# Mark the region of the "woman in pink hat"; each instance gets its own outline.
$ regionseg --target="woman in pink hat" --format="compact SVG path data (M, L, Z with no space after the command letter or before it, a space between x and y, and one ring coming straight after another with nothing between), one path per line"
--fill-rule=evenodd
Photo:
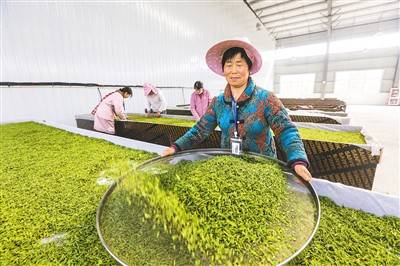
M125 87L111 93L107 94L91 112L94 116L94 129L98 131L110 134L115 134L114 120L116 116L122 120L126 120L126 116L124 112L124 103L123 105L124 98L132 97L132 91L130 87Z
M194 91L191 96L190 105L190 109L193 116L196 120L199 120L205 113L209 104L210 104L212 99L211 100L210 94L207 90L203 88L203 83L200 81L196 81L194 85Z
M249 43L237 40L227 40L219 43L210 48L206 55L206 61L210 69L217 74L224 77L227 82L224 93L213 99L205 114L201 118L189 131L163 152L162 156L171 155L178 151L190 149L195 145L205 140L218 125L221 130L221 148L231 148L232 153L240 154L240 150L254 152L276 158L275 143L271 128L278 143L282 148L286 155L288 166L293 168L297 174L307 181L311 180L311 175L307 168L309 164L304 147L296 127L290 119L288 114L281 102L273 93L257 86L250 75L258 72L262 65L262 60L258 51Z
M145 95L147 100L148 108L145 109L145 114L146 112L148 117L149 116L160 117L163 112L164 114L167 108L167 104L165 99L161 91L150 83L145 83L143 86L144 91L144 95Z

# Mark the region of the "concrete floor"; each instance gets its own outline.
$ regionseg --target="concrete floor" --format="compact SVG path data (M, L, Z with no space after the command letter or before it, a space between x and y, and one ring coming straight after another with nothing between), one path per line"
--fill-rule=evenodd
M347 107L346 111L351 118L350 125L362 126L375 140L383 146L383 152L380 163L378 165L375 176L373 187L373 191L375 191L400 197L400 168L399 164L400 152L399 119L400 115L400 106L384 106L362 105L351 105Z

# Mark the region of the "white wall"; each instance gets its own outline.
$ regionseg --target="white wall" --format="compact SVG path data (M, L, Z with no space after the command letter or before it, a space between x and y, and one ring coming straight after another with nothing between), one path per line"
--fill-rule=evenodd
M346 101L347 104L371 104L382 105L386 104L388 98L388 94L393 85L398 83L398 78L396 79L396 69L399 56L399 47L390 47L388 48L374 49L362 51L334 54L330 54L329 59L328 67L326 92L329 94L324 97L336 97ZM279 96L280 85L280 75L286 75L312 73L316 73L313 95L306 95L303 97L320 97L321 89L323 85L324 55L317 55L319 56L302 57L280 60L275 61L274 82L274 90ZM340 95L334 91L336 73L342 71L351 71L374 70L380 68L383 72L380 87L378 93L371 93L360 95L357 98L350 95ZM282 97L286 96L280 95Z
M385 93L389 91L392 85L395 74L396 65L399 54L399 49L396 47L389 47L391 48L376 49L364 51L359 51L347 53L331 54L329 58L328 74L327 79L327 92L333 92L334 87L335 75L336 71L348 71L359 70L380 69L384 70L380 91ZM287 74L316 73L316 77L315 92L320 92L322 87L323 71L324 56L315 56L292 59L279 60L275 62L275 84L274 88L279 92L279 76Z
M165 2L55 2L23 2L1 1L1 12L2 32L1 41L1 81L24 82L56 81L65 82L85 82L105 84L142 84L147 81L159 86L186 86L191 87L196 80L202 80L207 88L215 94L224 87L225 81L207 68L204 58L208 48L218 41L237 37L249 39L262 53L274 49L274 42L266 31L256 31L256 18L242 1L216 1L194 2L185 1ZM57 87L17 88L2 87L1 108L1 122L32 116L38 119L55 119L59 122L69 121L74 114L88 112L98 99L97 88L61 88ZM261 71L253 77L259 85L270 88L272 84L272 58L266 57ZM182 98L180 90L169 90L168 96L171 106ZM138 97L131 100L134 107L142 110L143 101ZM140 92L134 93L139 96Z
M4 123L34 119L43 120L54 121L68 125L75 126L75 115L90 113L92 109L96 106L100 98L99 92L97 88L80 87L50 86L37 86L33 87L25 86L10 87L4 86L0 86L0 93L1 110L0 115L0 123ZM182 88L163 88L163 93L169 106L174 107L178 104L189 104L192 89L185 88L182 93ZM145 108L147 108L147 104L141 88L133 88L133 97L125 100L125 110L129 113L143 113ZM100 88L100 93L103 96L117 88ZM211 90L211 94L215 96L221 91L218 90Z
M326 94L325 97L337 97L347 102L347 104L372 104L381 105L386 104L388 97L388 93L393 84L398 84L398 76L396 79L396 67L400 52L398 47L389 47L380 49L370 49L362 51L334 54L330 54L328 66ZM383 75L379 93L370 93L354 97L350 95L340 95L334 92L336 71L345 71L369 70L371 69L383 69ZM316 74L314 89L314 93L304 97L320 97L321 89L323 85L324 55L301 57L275 61L274 84L274 89L279 95L280 83L280 76L294 74L312 73ZM331 38L331 42L357 38L374 36L378 37L387 34L391 34L399 32L399 21L394 19L386 21L379 21L366 25L354 27L340 28L340 23L334 28ZM319 33L289 38L279 39L276 44L276 48L289 48L321 43L325 43L327 36L326 32ZM395 10L387 19L398 16ZM279 96L285 97L283 94Z
M0 87L1 99L1 111L0 122L5 123L14 121L34 119L54 121L70 125L75 125L74 117L76 114L89 113L93 109L97 102L99 97L96 89L88 88L53 87L10 87Z

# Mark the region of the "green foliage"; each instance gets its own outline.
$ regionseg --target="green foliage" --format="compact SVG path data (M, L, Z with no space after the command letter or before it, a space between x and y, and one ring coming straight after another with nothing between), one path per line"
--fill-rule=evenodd
M129 160L141 161L151 158L151 154L119 147L104 141L92 139L34 123L13 124L1 125L0 162L0 265L51 264L88 265L104 264L108 265L116 264L100 244L95 227L95 214L100 200L107 187L97 185L96 181L100 172L116 163ZM41 243L42 239L51 237L61 233L66 233L65 238L46 244Z
M185 245L172 240L171 235L164 231L163 225L157 225L148 219L144 219L145 213L141 199L132 195L132 193L119 186L118 186L108 200L104 208L100 226L104 239L113 252L128 265L193 265L194 263L191 257L190 253L188 253Z
M249 263L270 262L274 261L275 251L281 249L280 243L283 245L284 233L277 224L283 224L288 222L285 213L281 212L282 207L287 199L286 179L278 165L261 161L252 162L244 157L240 158L227 156L219 156L208 160L192 163L185 163L181 164L165 174L160 174L160 180L162 184L176 194L187 212L200 219L199 223L200 227L196 238L196 233L185 238L193 237L192 241L203 254L210 254L213 262L222 263L230 262L237 263L244 262ZM172 182L176 183L171 187Z
M357 144L365 144L366 142L364 136L359 132L334 131L316 129L302 128L298 128L299 130L300 135L302 139L315 140L325 141L330 142L346 143Z
M216 264L244 263L246 264L277 263L288 257L294 251L291 242L292 232L283 230L289 224L288 217L289 212L286 204L288 197L286 178L278 166L271 162L252 160L246 157L238 158L227 156L220 156L208 160L195 162L182 162L175 166L168 169L161 169L161 173L156 175L135 172L122 183L122 187L132 193L141 200L145 211L144 218L154 220L158 226L163 226L166 233L170 234L173 239L177 239L186 244L188 250L198 262ZM136 201L129 198L130 203ZM124 254L119 250L118 254Z
M319 228L312 242L290 265L400 265L400 219L395 217L380 217L367 213L335 205L332 201L326 198L321 198L322 215Z
M173 118L161 117L159 118L149 117L138 115L129 115L127 119L132 120L136 122L141 122L157 124L172 125L186 127L193 127L197 121L193 120L189 120Z
M95 213L106 187L97 185L96 180L103 171L102 176L123 175L134 166L121 167L121 162L132 161L140 162L154 155L117 146L104 141L91 139L34 123L0 125L1 140L0 145L0 265L24 265L29 264L50 265L116 265L115 261L110 257L101 245L95 227ZM292 265L400 265L400 219L392 217L379 217L363 212L337 206L327 199L321 199L322 214L320 227L310 246L296 258ZM119 248L127 257L134 256L133 265L195 265L186 244L181 238L172 239L173 235L179 236L179 231L168 225L165 232L163 223L154 224L150 216L152 212L145 212L149 205L143 206L138 199L127 190L113 195L110 205L104 212L109 214L104 221L104 233L110 245ZM180 181L174 179L169 182L164 178L170 175L162 170L151 173L159 176L158 186L168 197L177 191L183 195L188 192L184 188L192 189L193 195L185 213L196 205L208 208L204 219L214 220L215 216L207 216L212 209L207 203L207 198L199 200L198 193L206 193L218 200L216 187L210 187L201 180L199 171L191 168L187 169L199 176L192 181L186 179L179 174ZM309 230L304 227L305 221L309 216L302 207L292 208L291 198L299 199L298 194L289 195L288 199L290 203L282 206L289 211L288 215L304 213L296 227L298 231ZM42 245L41 240L63 233L67 234L63 239ZM234 211L233 207L228 207L227 211ZM207 191L202 191L202 186L206 186ZM254 190L260 193L263 187ZM175 200L181 200L175 193ZM288 232L295 232L293 226ZM212 229L218 234L219 228ZM225 245L224 240L220 240L220 244ZM238 190L239 196L244 190ZM202 168L202 173L209 169ZM258 186L257 182L252 185L248 186ZM173 204L173 200L165 205ZM133 222L127 225L128 220ZM241 166L235 163L235 167Z
M246 236L256 235L264 224L254 224L255 231L247 231L245 227L251 225L242 214L254 214L253 204L258 202L257 197L260 193L268 198L269 194L260 190L263 184L254 183L254 193L245 193L235 183L237 177L229 174L231 170L236 173L240 168L250 172L245 175L246 182L251 184L253 175L265 166L259 167L246 165L247 162L239 159L229 162L231 158L220 157L200 163L181 163L176 167L161 167L157 170L153 168L151 174L135 173L126 180L119 188L130 196L133 191L136 196L128 198L133 213L140 212L144 219L127 230L123 222L117 225L125 231L136 231L146 223L148 230L140 236L141 243L151 244L165 242L148 250L164 250L166 255L157 258L164 265L194 265L188 254L192 253L197 262L204 265L237 263L242 264L276 264L279 258L271 256L272 249L280 250L287 247L287 254L280 254L281 258L291 254L301 246L307 238L312 227L309 221L314 211L306 201L304 194L297 192L287 194L288 203L281 205L279 216L284 215L284 220L290 219L291 224L282 233L294 237L284 238L278 233L273 235L272 239L282 237L278 243L268 245L269 250L258 257L258 238L246 243ZM379 217L359 211L337 206L325 198L321 198L322 217L320 226L314 239L306 250L301 253L290 265L400 265L400 219L392 217ZM228 219L235 214L235 206L241 206L239 200L251 195L255 198L245 204L244 212L239 212L238 219ZM131 260L127 255L127 261L142 262L154 257L149 255ZM233 199L223 194L233 187L236 193ZM249 243L253 244L250 249L252 254L246 257L246 248ZM241 236L238 240L233 236L240 231L234 231L240 227ZM126 254L117 247L114 242L117 254ZM277 207L266 204L265 209ZM165 251L174 247L175 253ZM114 231L111 223L107 230ZM155 220L151 231L149 224ZM228 198L230 204L223 204ZM223 238L217 237L223 231ZM257 218L266 216L258 214ZM136 266L142 263L131 263ZM190 250L185 251L184 245ZM127 235L125 241L130 241ZM142 254L149 254L141 250ZM274 201L270 198L269 204ZM228 175L228 180L223 179ZM231 221L235 223L230 226ZM274 215L273 210L270 216Z
M301 139L314 140L318 140L322 141L343 143L360 144L364 144L366 143L363 135L359 132L333 131L317 129L303 128L298 128ZM189 120L170 118L163 117L161 118L156 118L148 117L137 115L129 115L128 119L138 122L142 122L160 124L181 126L188 127L192 127L195 123L195 121Z

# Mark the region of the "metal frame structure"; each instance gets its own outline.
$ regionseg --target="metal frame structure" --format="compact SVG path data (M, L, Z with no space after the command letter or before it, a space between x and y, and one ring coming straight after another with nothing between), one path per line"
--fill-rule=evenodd
M301 45L318 42L325 43L325 55L314 66L319 64L317 72L320 78L315 84L319 83L317 93L320 93L320 99L325 99L327 93L331 92L332 80L329 75L330 71L330 58L329 49L332 41L340 39L344 32L348 32L348 37L352 38L352 31L356 32L360 29L362 33L368 27L368 34L372 35L379 33L382 29L390 27L397 21L400 26L400 0L394 0L366 1L360 0L294 0L290 1L282 0L243 0L257 17L268 32L274 37L277 42L277 47L283 48L293 46L297 43ZM398 78L398 62L395 68L395 74L392 79L393 87L397 86ZM386 67L391 67L389 62Z
M328 30L329 19L331 19L331 32L338 28L353 27L395 19L400 20L400 4L398 0L365 1L359 0L348 1L334 0L295 0L291 1L281 0L272 1L262 0L255 0L251 1L243 0L246 4L276 40L306 35ZM365 18L362 23L357 23L357 19L361 17ZM390 12L397 13L390 15Z

